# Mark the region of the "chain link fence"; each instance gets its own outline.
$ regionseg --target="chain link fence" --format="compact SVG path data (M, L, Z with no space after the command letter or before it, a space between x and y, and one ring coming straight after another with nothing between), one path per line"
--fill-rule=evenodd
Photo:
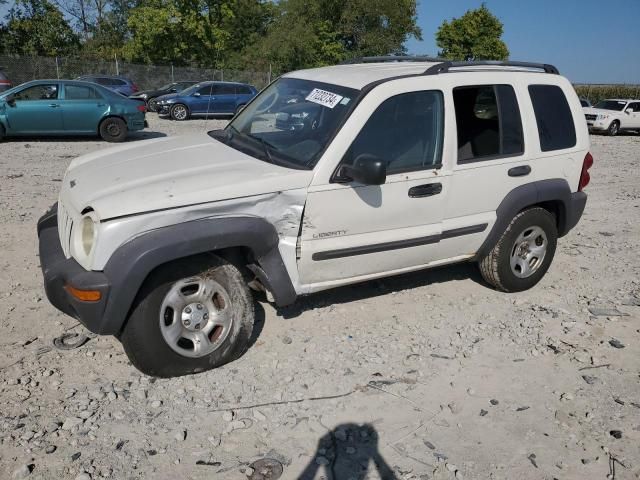
M76 57L44 57L0 56L0 67L14 85L37 79L73 79L83 75L95 74L112 75L119 75L132 79L142 90L156 88L173 81L203 81L207 80L232 81L251 84L260 89L269 84L272 78L271 72L208 69L195 67L146 65L121 62L116 59L109 61Z

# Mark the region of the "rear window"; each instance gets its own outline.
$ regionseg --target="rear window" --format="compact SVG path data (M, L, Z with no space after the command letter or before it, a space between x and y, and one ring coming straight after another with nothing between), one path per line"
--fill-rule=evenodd
M523 133L519 108L513 87L509 85L479 85L454 88L453 93L458 133L458 163L486 160L518 155L523 153L524 149Z
M541 149L543 152L566 149L576 146L576 136L573 118L566 96L560 87L553 85L532 85L528 87L537 123Z

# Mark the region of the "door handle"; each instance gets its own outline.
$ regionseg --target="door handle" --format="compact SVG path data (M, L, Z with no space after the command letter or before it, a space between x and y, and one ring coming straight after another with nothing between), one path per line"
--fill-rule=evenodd
M522 166L514 167L508 170L508 175L511 177L515 177L524 176L528 175L531 171L531 167L528 165L524 165Z
M57 104L51 103L53 104L49 104L49 107L53 108L57 108L61 105Z
M442 192L442 183L433 183L411 187L408 192L409 197L414 198L419 198L431 196L436 195Z

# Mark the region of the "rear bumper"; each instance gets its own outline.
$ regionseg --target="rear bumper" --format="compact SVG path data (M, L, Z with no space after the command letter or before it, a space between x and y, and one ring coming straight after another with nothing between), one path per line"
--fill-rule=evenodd
M52 305L64 313L78 320L91 331L97 333L103 333L104 313L109 294L110 284L104 273L84 270L73 258L67 259L63 253L58 234L57 219L57 203L38 221L39 250L41 267L46 295ZM69 285L81 290L96 290L101 292L101 298L97 301L81 301L72 296L64 287Z
M565 218L559 235L564 236L577 225L583 214L587 200L587 196L585 192L575 192L570 195L568 203L566 205Z

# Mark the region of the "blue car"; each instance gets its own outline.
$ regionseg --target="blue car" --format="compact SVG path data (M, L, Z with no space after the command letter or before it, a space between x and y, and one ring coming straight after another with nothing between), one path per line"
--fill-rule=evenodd
M187 119L191 116L202 115L234 115L258 93L256 88L247 84L228 82L207 81L199 83L181 92L162 96L157 98L157 106L159 114L170 115L172 119L180 121Z
M139 91L139 87L130 79L125 77L120 76L98 75L85 75L77 78L80 80L99 84L108 89L116 92L128 97Z
M125 140L129 132L144 129L146 125L145 116L146 106L137 101L129 99L96 84L81 81L65 80L38 80L25 83L0 94L0 141L3 137L24 136L99 135L105 140L111 142L120 142Z

